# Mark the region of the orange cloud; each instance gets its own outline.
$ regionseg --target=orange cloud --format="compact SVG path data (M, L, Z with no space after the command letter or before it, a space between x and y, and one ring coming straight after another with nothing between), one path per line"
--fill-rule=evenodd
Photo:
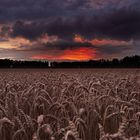
M17 49L18 50L19 49L20 51L20 46L25 45L31 45L31 42L29 40L19 37L15 38L8 38L7 40L0 42L0 49Z
M97 39L94 39L90 41L92 44L97 46L108 45L120 46L120 45L124 46L125 45L129 45L129 42L116 40L106 39L99 39L101 40Z
M11 44L11 43L7 41L2 41L4 42L0 42L0 49L9 49L18 48L16 46Z
M49 36L46 34L44 35L37 39L39 40L36 41L43 43L53 42L58 40L58 37L56 36Z
M76 42L83 42L81 43L86 42L88 42L92 44L92 45L99 46L107 45L118 46L122 45L123 46L128 45L132 42L130 41L126 42L128 41L113 40L111 39L100 39L96 38L91 40L86 39L80 35L75 35L74 40Z
M63 53L63 54L56 56L48 54L36 55L31 58L33 59L41 59L56 60L62 60L77 61L83 61L92 59L96 58L96 51L90 48L87 48L83 47L81 48L80 48L72 50L65 50Z
M83 37L79 35L75 35L74 40L75 42L79 42L83 43L83 42L87 41L87 40L83 38Z

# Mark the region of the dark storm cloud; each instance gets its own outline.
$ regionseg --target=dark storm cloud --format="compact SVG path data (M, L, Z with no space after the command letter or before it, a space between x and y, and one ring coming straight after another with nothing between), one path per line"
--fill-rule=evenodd
M125 40L129 40L133 38L134 39L140 39L140 12L135 10L136 9L120 9L119 11L115 12L112 14L106 17L100 22L98 22L97 26L95 26L97 30L97 34L116 39Z
M116 54L129 50L131 50L131 45L127 46L129 45L123 45L125 46L119 45L104 45L96 46L91 43L87 42L79 42L69 41L59 40L61 41L49 42L45 44L41 44L45 47L44 48L46 47L47 50L52 49L56 49L61 51L64 50L68 50L84 47L94 49L99 52L103 54Z
M84 43L80 42L69 41L59 40L61 41L49 42L43 45L46 46L48 48L52 49L56 49L63 50L76 48L85 47L93 47L93 45L92 44L87 42L82 42Z
M0 21L6 21L25 20L36 20L52 18L59 17L71 17L81 15L89 16L90 15L104 15L104 14L113 12L121 8L127 9L126 8L139 10L140 2L139 0L92 0L0 0Z
M132 46L126 46L104 45L96 47L91 44L86 42L84 43L74 42L73 39L75 36L77 34L81 36L86 40L101 39L125 40L126 42L129 40L140 41L140 0L0 0L0 36L0 40L12 38L21 37L29 39L32 45L26 46L30 52L38 51L42 51L54 49L58 52L66 49L70 49L84 47L90 47L98 51L109 55L119 53L130 50L137 50ZM58 41L45 44L41 44L37 41L45 35L46 33L49 37L55 35ZM36 45L33 42L37 42Z
M133 38L134 39L140 38L140 12L133 9L119 9L119 10L109 14L97 17L93 15L92 17L78 17L72 20L69 19L65 20L57 20L49 25L48 32L48 34L52 35L56 35L60 37L71 36L75 35L73 34L78 34L82 35L87 38L97 38L95 37L102 38L108 38L122 40L128 40Z
M46 33L51 36L54 35L60 37L58 38L67 39L71 39L73 38L75 34L79 34L89 39L90 38L107 38L121 40L139 39L140 37L140 12L134 9L119 9L119 10L112 12L114 13L109 13L102 16L101 15L97 16L93 15L89 17L90 16L79 16L68 18L70 17L64 17L54 18L53 20L47 21L41 21L43 22L36 21L29 23L28 24L23 22L16 22L13 27L12 37L21 36L30 39L35 39L45 34Z
M1 0L0 3L0 14L1 12L0 20L6 21L10 20L12 21L22 19L27 20L31 20L44 19L54 16L52 17L59 16L70 16L75 15L78 11L80 7L85 7L86 4L89 0L51 0L11 0Z
M96 47L95 47L97 51L101 54L105 54L109 55L116 54L120 54L126 51L132 50L131 49L132 46L120 46L122 45L118 46L106 45L102 45L104 46Z
M47 25L43 23L37 22L27 23L29 24L19 21L18 21L14 24L13 28L13 32L11 34L12 37L21 37L32 40L36 39L40 37L44 34L46 33L46 29Z
M66 39L66 38L70 39L76 34L82 35L87 38L92 38L96 37L100 38L104 37L105 38L112 38L124 40L128 40L132 38L139 38L140 34L140 1L138 0L107 0L108 1L100 0L101 1L93 0L95 1L89 0L41 0L37 1L31 0L0 0L0 22L5 21L14 22L18 20L23 22L16 22L13 27L13 31L12 35L13 37L20 36L30 39L35 39L41 36L46 33L49 35L55 35L61 38ZM26 21L30 21L32 22L27 24Z
M37 42L30 46L27 45L26 47L26 45L20 46L20 48L23 52L23 50L26 51L45 51L47 52L49 50L57 50L61 51L68 50L72 50L74 49L83 47L92 48L94 47L91 43L87 42L77 42L73 41L61 40L56 40L58 41L46 42L48 43Z

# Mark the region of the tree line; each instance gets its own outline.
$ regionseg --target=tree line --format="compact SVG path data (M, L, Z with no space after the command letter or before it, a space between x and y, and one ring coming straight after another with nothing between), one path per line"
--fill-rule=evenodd
M0 62L0 68L51 68L49 67L54 68L140 68L140 56L136 55L134 56L128 56L121 59L117 59L115 58L111 60L104 59L96 60L83 61L67 62L50 62L46 60L47 61L21 61L5 59L1 59Z
M136 56L132 56L128 57L128 56L121 59L117 59L115 58L111 60L99 59L101 60L92 60L85 62L53 62L51 65L52 67L57 68L140 68L140 56L134 55Z

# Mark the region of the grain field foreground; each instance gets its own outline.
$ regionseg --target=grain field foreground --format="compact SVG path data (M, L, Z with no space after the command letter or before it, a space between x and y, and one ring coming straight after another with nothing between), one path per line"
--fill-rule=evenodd
M8 70L0 70L0 140L140 140L140 69L83 69L59 69L39 70L41 69L24 70L18 69Z

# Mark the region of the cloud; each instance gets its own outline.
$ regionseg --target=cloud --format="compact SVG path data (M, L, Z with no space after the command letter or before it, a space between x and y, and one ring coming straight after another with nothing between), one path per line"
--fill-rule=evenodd
M103 16L105 14L103 13L109 12L109 13L117 9L122 8L130 8L139 9L140 3L140 1L138 0L91 0L44 0L40 0L36 1L32 0L23 0L25 1L17 0L1 0L0 3L0 15L1 13L0 20L2 22L6 21L25 20L38 20L47 19L51 17L71 17L79 15L91 15L95 14L96 15L100 13L102 13Z
M57 55L64 54L64 52L78 50L84 47L90 50L96 50L100 57L104 54L109 56L116 55L122 55L125 51L127 56L133 52L134 53L139 52L139 48L137 44L130 43L131 39L135 42L140 40L140 1L138 0L93 0L47 0L49 1L43 0L36 1L32 0L25 0L21 2L20 0L0 0L0 19L1 23L0 28L0 43L5 41L5 48L8 42L8 44L14 46L16 45L16 49L9 50L9 54L14 53L12 54L19 57L19 52L21 55L21 57L29 57L34 54L35 55L44 54L53 56ZM77 34L84 38L84 42L78 42L74 39ZM1 51L4 53L4 50ZM8 50L5 51L8 53Z
M42 24L37 22L36 23L34 22L30 23L26 23L19 21L18 21L14 24L13 28L13 32L11 33L11 37L21 37L32 40L36 39L40 37L47 32L45 30L46 25L44 26L43 22Z
M22 46L21 49L20 48L18 52L30 52L30 55L31 53L33 57L31 58L38 58L44 59L48 57L48 59L54 58L58 58L58 59L66 57L70 59L70 56L74 56L72 58L76 57L77 54L77 60L79 54L79 59L83 57L83 61L85 58L84 58L86 55L86 58L95 59L95 57L96 55L96 58L100 58L102 56L106 56L119 55L119 56L125 52L132 50L132 44L126 45L122 45L122 43L119 44L116 40L116 42L118 43L113 45L111 41L110 40L111 44L107 44L93 45L90 41L80 42L71 41L61 40L56 40L58 41L54 41L45 43L37 42L29 46ZM85 50L83 54L79 51L84 50ZM88 56L88 54L90 54L89 57ZM87 50L87 54L86 52Z
M62 39L72 40L72 38L76 35L74 34L79 34L83 36L88 39L99 38L107 38L119 40L129 40L133 39L137 40L140 39L140 12L136 10L132 9L119 9L119 10L112 12L114 13L110 13L103 15L99 15L98 17L94 15L89 17L87 16L78 16L69 18L65 17L66 18L62 17L55 18L52 20L44 21L38 22L40 21L32 22L28 23L20 21L16 22L13 27L12 37L22 36L23 37L33 40L38 38L44 35L44 34L48 34L50 36L56 36Z
M49 1L43 0L35 2L31 0L24 0L22 3L17 0L10 1L8 0L1 0L0 4L0 8L1 16L7 20L14 26L10 28L4 24L3 31L1 31L1 34L6 34L9 30L12 31L11 36L14 37L20 36L32 40L34 40L46 34L50 36L57 36L62 39L69 39L69 40L73 38L75 34L79 34L87 38L106 38L123 40L138 39L140 38L140 0L114 0L116 1L110 0L105 1L101 0L100 1L82 0L61 0L59 1L55 0ZM2 18L1 21L5 21Z
M87 42L79 42L71 41L60 40L53 42L49 42L45 44L44 44L47 48L54 49L55 48L56 49L63 50L76 48L85 47L93 47L93 45L91 43Z
M13 39L8 43L7 43L10 47L10 43L16 43L17 46L11 48L9 47L4 47L1 51L3 55L0 57L9 56L7 55L14 57L18 59L22 58L31 59L39 59L58 60L62 59L63 60L73 60L77 58L77 60L85 60L101 58L106 58L116 56L120 56L125 53L131 52L137 49L131 45L127 45L123 46L122 45L104 44L96 45L96 46L89 42L80 42L61 40L54 41L45 43L36 41L37 42L32 43L27 40L23 39L20 39L19 43L17 43L15 38L13 41ZM22 44L20 44L21 40L22 42ZM137 50L139 50L138 47Z
M104 45L100 47L95 47L97 51L101 54L105 54L109 55L113 54L111 55L116 54L120 54L126 51L131 50L131 46L116 46L108 45Z

